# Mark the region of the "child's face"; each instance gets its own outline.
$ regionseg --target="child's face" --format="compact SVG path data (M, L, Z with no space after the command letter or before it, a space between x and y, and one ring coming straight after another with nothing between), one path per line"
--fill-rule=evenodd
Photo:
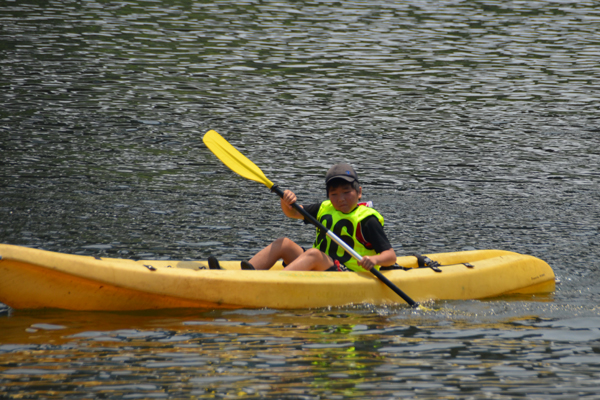
M336 210L344 213L348 213L352 211L357 205L360 198L362 194L362 188L361 186L357 192L350 183L347 184L343 184L339 186L334 188L330 188L328 195L329 199Z

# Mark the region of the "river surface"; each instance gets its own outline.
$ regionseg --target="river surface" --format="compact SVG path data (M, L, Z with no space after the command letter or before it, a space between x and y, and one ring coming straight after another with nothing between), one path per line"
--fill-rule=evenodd
M247 258L275 238L285 235L309 246L315 230L281 215L277 198L262 185L239 178L222 165L202 143L202 134L214 128L259 166L272 181L296 192L302 204L323 200L325 170L336 161L352 162L361 178L365 195L386 218L386 230L398 255L495 248L534 255L550 263L561 283L552 295L507 297L477 301L442 301L428 304L430 310L363 305L315 310L183 310L121 313L13 310L0 304L0 398L73 399L81 398L458 399L600 399L600 260L600 4L596 1L244 1L138 1L0 0L0 242L82 255L156 259L203 259L213 254L224 260Z

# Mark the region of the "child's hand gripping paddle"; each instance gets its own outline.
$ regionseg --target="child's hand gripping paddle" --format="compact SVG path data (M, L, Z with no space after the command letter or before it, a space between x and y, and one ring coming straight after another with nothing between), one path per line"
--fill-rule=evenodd
M214 130L210 130L203 136L203 141L208 148L229 168L244 178L258 182L263 184L281 197L283 197L283 191L277 186L272 183L256 165L242 154ZM304 218L323 231L334 241L358 261L362 261L362 256L346 243L319 222L311 215L295 202L291 205L304 216ZM409 304L414 307L420 306L384 276L376 269L372 267L371 272L379 279Z

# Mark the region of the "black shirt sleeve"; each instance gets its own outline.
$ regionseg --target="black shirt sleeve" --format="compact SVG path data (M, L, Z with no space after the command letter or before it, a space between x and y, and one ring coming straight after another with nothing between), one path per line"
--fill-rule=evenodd
M392 247L382 226L377 217L373 215L368 216L368 217L361 221L362 232L365 240L372 244L374 250L379 253L392 248Z
M303 207L305 211L316 219L317 219L318 212L320 208L321 204L322 203L314 203L316 204L311 204ZM305 225L306 224L310 224L310 221L306 220L306 217L304 220Z

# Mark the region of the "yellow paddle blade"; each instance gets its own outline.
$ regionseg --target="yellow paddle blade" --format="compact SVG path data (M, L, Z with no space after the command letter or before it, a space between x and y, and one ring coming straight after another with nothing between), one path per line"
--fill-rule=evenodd
M203 137L203 141L208 148L230 169L244 178L258 182L263 184L270 189L274 185L256 165L236 149L226 140L214 130L209 130Z

